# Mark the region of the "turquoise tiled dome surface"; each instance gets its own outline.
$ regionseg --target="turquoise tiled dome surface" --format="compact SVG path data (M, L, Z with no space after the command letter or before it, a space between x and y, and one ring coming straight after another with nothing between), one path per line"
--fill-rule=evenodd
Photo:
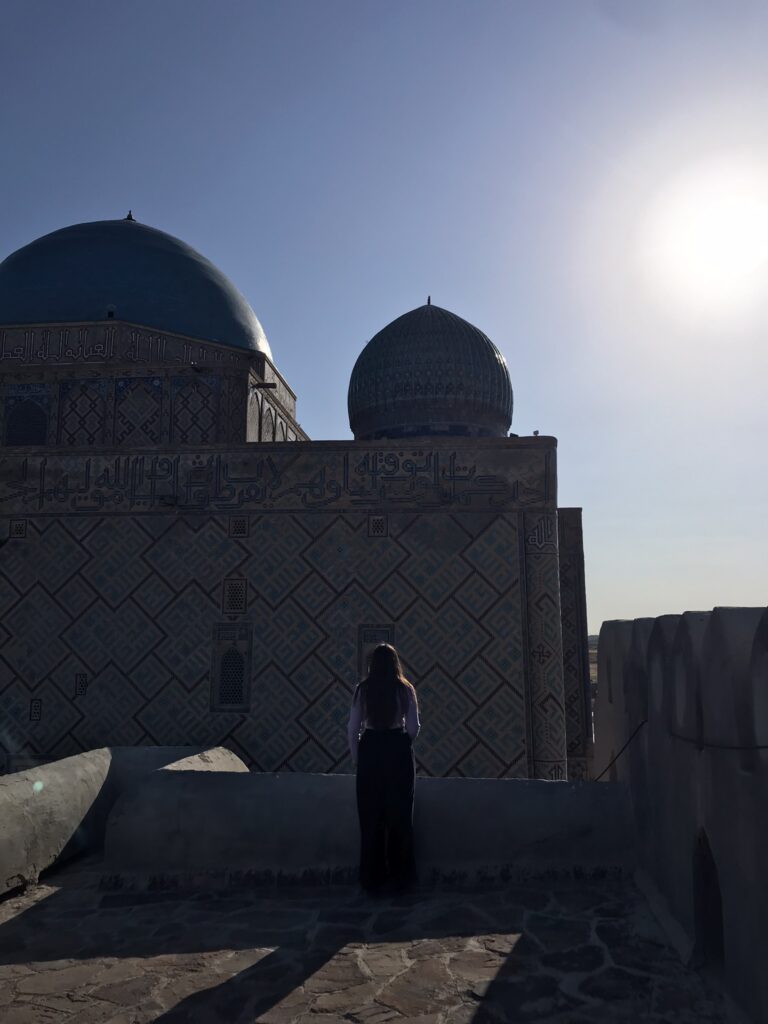
M511 426L513 397L510 379L505 360L491 340L480 330L451 312L428 303L411 311L393 321L372 338L358 357L351 376L348 395L348 408L351 429L357 439L435 435L505 436Z
M266 336L250 305L221 271L183 241L131 219L88 222L56 230L15 251L0 264L0 324L55 323L102 321L110 317L169 332L271 355Z

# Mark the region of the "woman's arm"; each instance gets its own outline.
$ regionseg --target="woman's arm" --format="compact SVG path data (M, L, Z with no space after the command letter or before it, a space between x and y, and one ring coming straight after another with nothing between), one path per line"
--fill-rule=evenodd
M405 717L405 728L412 740L415 740L420 730L420 723L417 698L414 691L410 691L408 698L408 704Z
M347 732L348 743L353 766L357 764L359 740L362 722L362 701L360 695L360 687L358 685L355 691L350 711Z

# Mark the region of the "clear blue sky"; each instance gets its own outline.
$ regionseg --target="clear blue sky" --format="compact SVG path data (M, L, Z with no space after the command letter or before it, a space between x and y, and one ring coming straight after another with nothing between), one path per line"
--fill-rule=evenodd
M362 344L395 316L432 298L482 328L506 354L515 393L514 431L559 437L560 504L584 506L590 629L604 620L724 604L768 603L766 348L768 304L761 300L739 319L665 305L637 267L637 234L659 189L690 166L733 155L768 174L768 5L740 0L526 0L272 0L3 0L0 11L0 256L61 225L134 213L138 219L179 236L217 263L244 293L265 327L278 365L299 396L299 420L313 438L349 437L345 388Z

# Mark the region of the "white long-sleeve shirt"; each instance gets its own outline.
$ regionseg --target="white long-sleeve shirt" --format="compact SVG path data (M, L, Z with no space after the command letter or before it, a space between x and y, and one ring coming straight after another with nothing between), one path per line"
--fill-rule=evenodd
M361 733L369 727L364 716L364 711L360 688L359 685L355 692L350 711L348 726L348 743L353 764L357 765L358 746ZM407 703L404 715L397 713L391 725L392 729L404 728L413 741L417 738L420 728L420 723L418 707L413 691L408 690Z

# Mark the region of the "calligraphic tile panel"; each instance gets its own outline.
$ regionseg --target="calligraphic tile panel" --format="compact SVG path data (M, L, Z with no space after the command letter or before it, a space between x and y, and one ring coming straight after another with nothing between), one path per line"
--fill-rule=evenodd
M531 446L513 439L474 440L471 446L458 438L416 451L374 448L358 442L343 445L327 442L234 446L225 451L202 447L172 449L161 454L120 452L21 454L4 452L0 456L0 504L9 515L76 513L82 515L131 513L177 515L181 512L244 514L250 512L356 510L379 513L447 512L493 514L531 507L555 507L551 492L550 448L545 444ZM206 432L190 420L182 444L203 446L192 438ZM186 394L184 383L176 394ZM475 532L474 519L467 526Z

